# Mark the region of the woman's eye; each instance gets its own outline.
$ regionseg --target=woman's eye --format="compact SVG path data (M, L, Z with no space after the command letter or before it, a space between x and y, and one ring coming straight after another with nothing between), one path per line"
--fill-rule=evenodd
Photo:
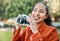
M43 13L45 12L41 10L38 12Z
M36 11L35 9L34 11Z

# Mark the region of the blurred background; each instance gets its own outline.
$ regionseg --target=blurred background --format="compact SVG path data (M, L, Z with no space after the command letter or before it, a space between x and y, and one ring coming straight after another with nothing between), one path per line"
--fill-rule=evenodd
M52 21L52 25L56 27L58 31L59 35L60 38L60 0L0 0L0 41L11 41L13 31L14 27L14 24L18 15L24 14L28 15L32 10L35 4L39 2L41 2L46 3L49 8L49 9L51 16ZM23 26L22 29L24 28Z

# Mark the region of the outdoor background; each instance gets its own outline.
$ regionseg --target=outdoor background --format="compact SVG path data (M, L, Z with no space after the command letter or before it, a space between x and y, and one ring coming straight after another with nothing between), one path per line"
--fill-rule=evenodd
M0 41L11 41L12 36L14 27L14 24L18 15L23 14L24 14L28 15L32 10L34 5L39 2L44 2L42 3L48 4L46 5L50 8L49 9L51 16L52 21L52 25L56 27L59 34L59 38L60 36L60 0L0 0ZM22 28L24 28L23 26Z

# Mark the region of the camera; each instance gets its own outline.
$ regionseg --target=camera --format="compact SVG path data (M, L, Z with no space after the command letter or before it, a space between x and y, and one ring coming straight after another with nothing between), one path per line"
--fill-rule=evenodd
M17 23L22 24L29 24L29 23L26 19L26 17L29 15L21 14L23 15L18 15L17 19Z

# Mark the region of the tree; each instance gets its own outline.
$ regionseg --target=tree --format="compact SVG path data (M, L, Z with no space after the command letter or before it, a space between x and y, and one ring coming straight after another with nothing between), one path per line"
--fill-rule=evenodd
M0 19L7 19L11 17L15 17L19 15L20 14L24 14L22 13L27 14L30 12L31 12L31 11L33 8L34 4L36 4L38 2L42 2L44 0L1 0L0 3L1 3L0 6ZM4 16L3 17L3 15L4 15Z

